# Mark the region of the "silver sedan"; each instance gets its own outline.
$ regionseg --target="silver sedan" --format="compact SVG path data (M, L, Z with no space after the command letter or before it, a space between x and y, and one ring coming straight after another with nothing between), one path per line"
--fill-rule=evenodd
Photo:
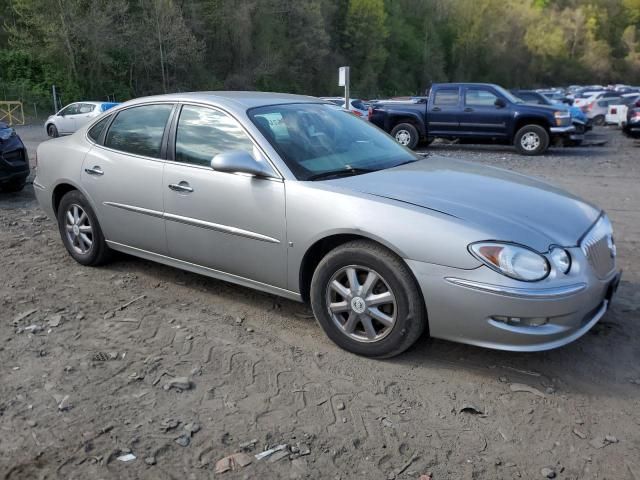
M432 156L424 158L410 152L380 130L329 103L311 97L253 92L216 92L146 97L117 106L71 136L40 144L35 189L40 206L58 223L62 240L71 257L83 265L101 265L115 250L310 304L321 328L341 347L361 355L386 358L403 352L425 332L434 337L504 350L533 351L556 348L582 336L604 315L620 280L611 225L604 211L538 180L494 168Z

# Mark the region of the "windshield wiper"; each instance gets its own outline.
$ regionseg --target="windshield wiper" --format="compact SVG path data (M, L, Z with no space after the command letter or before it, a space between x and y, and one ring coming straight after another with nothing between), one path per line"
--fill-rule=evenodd
M327 171L316 174L310 176L305 180L312 181L333 178L337 178L345 176L357 175L367 173L371 173L377 170L372 169L358 168L347 168L349 169L331 170Z

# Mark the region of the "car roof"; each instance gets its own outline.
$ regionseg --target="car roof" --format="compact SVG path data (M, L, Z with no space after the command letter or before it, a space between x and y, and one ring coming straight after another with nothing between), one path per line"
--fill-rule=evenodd
M315 97L282 93L247 91L208 91L206 92L196 92L180 93L143 97L126 102L126 105L162 101L208 103L225 107L235 110L247 110L251 108L270 105L294 103L324 103L321 99Z

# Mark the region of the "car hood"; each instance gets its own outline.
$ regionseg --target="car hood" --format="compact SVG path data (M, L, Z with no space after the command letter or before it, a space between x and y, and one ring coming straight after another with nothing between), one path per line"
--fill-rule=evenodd
M440 212L476 225L491 238L480 238L476 240L492 239L514 242L527 245L540 251L546 251L550 245L555 244L568 247L576 245L579 239L597 219L601 211L597 208L568 193L541 181L505 170L443 157L431 156L422 160L377 172L332 180L328 182L334 186L389 199Z

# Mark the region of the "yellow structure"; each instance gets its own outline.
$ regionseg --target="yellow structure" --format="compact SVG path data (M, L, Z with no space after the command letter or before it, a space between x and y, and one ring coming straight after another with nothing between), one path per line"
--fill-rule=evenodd
M0 122L4 122L10 125L18 124L23 126L25 123L23 106L22 102L16 101L0 101Z

